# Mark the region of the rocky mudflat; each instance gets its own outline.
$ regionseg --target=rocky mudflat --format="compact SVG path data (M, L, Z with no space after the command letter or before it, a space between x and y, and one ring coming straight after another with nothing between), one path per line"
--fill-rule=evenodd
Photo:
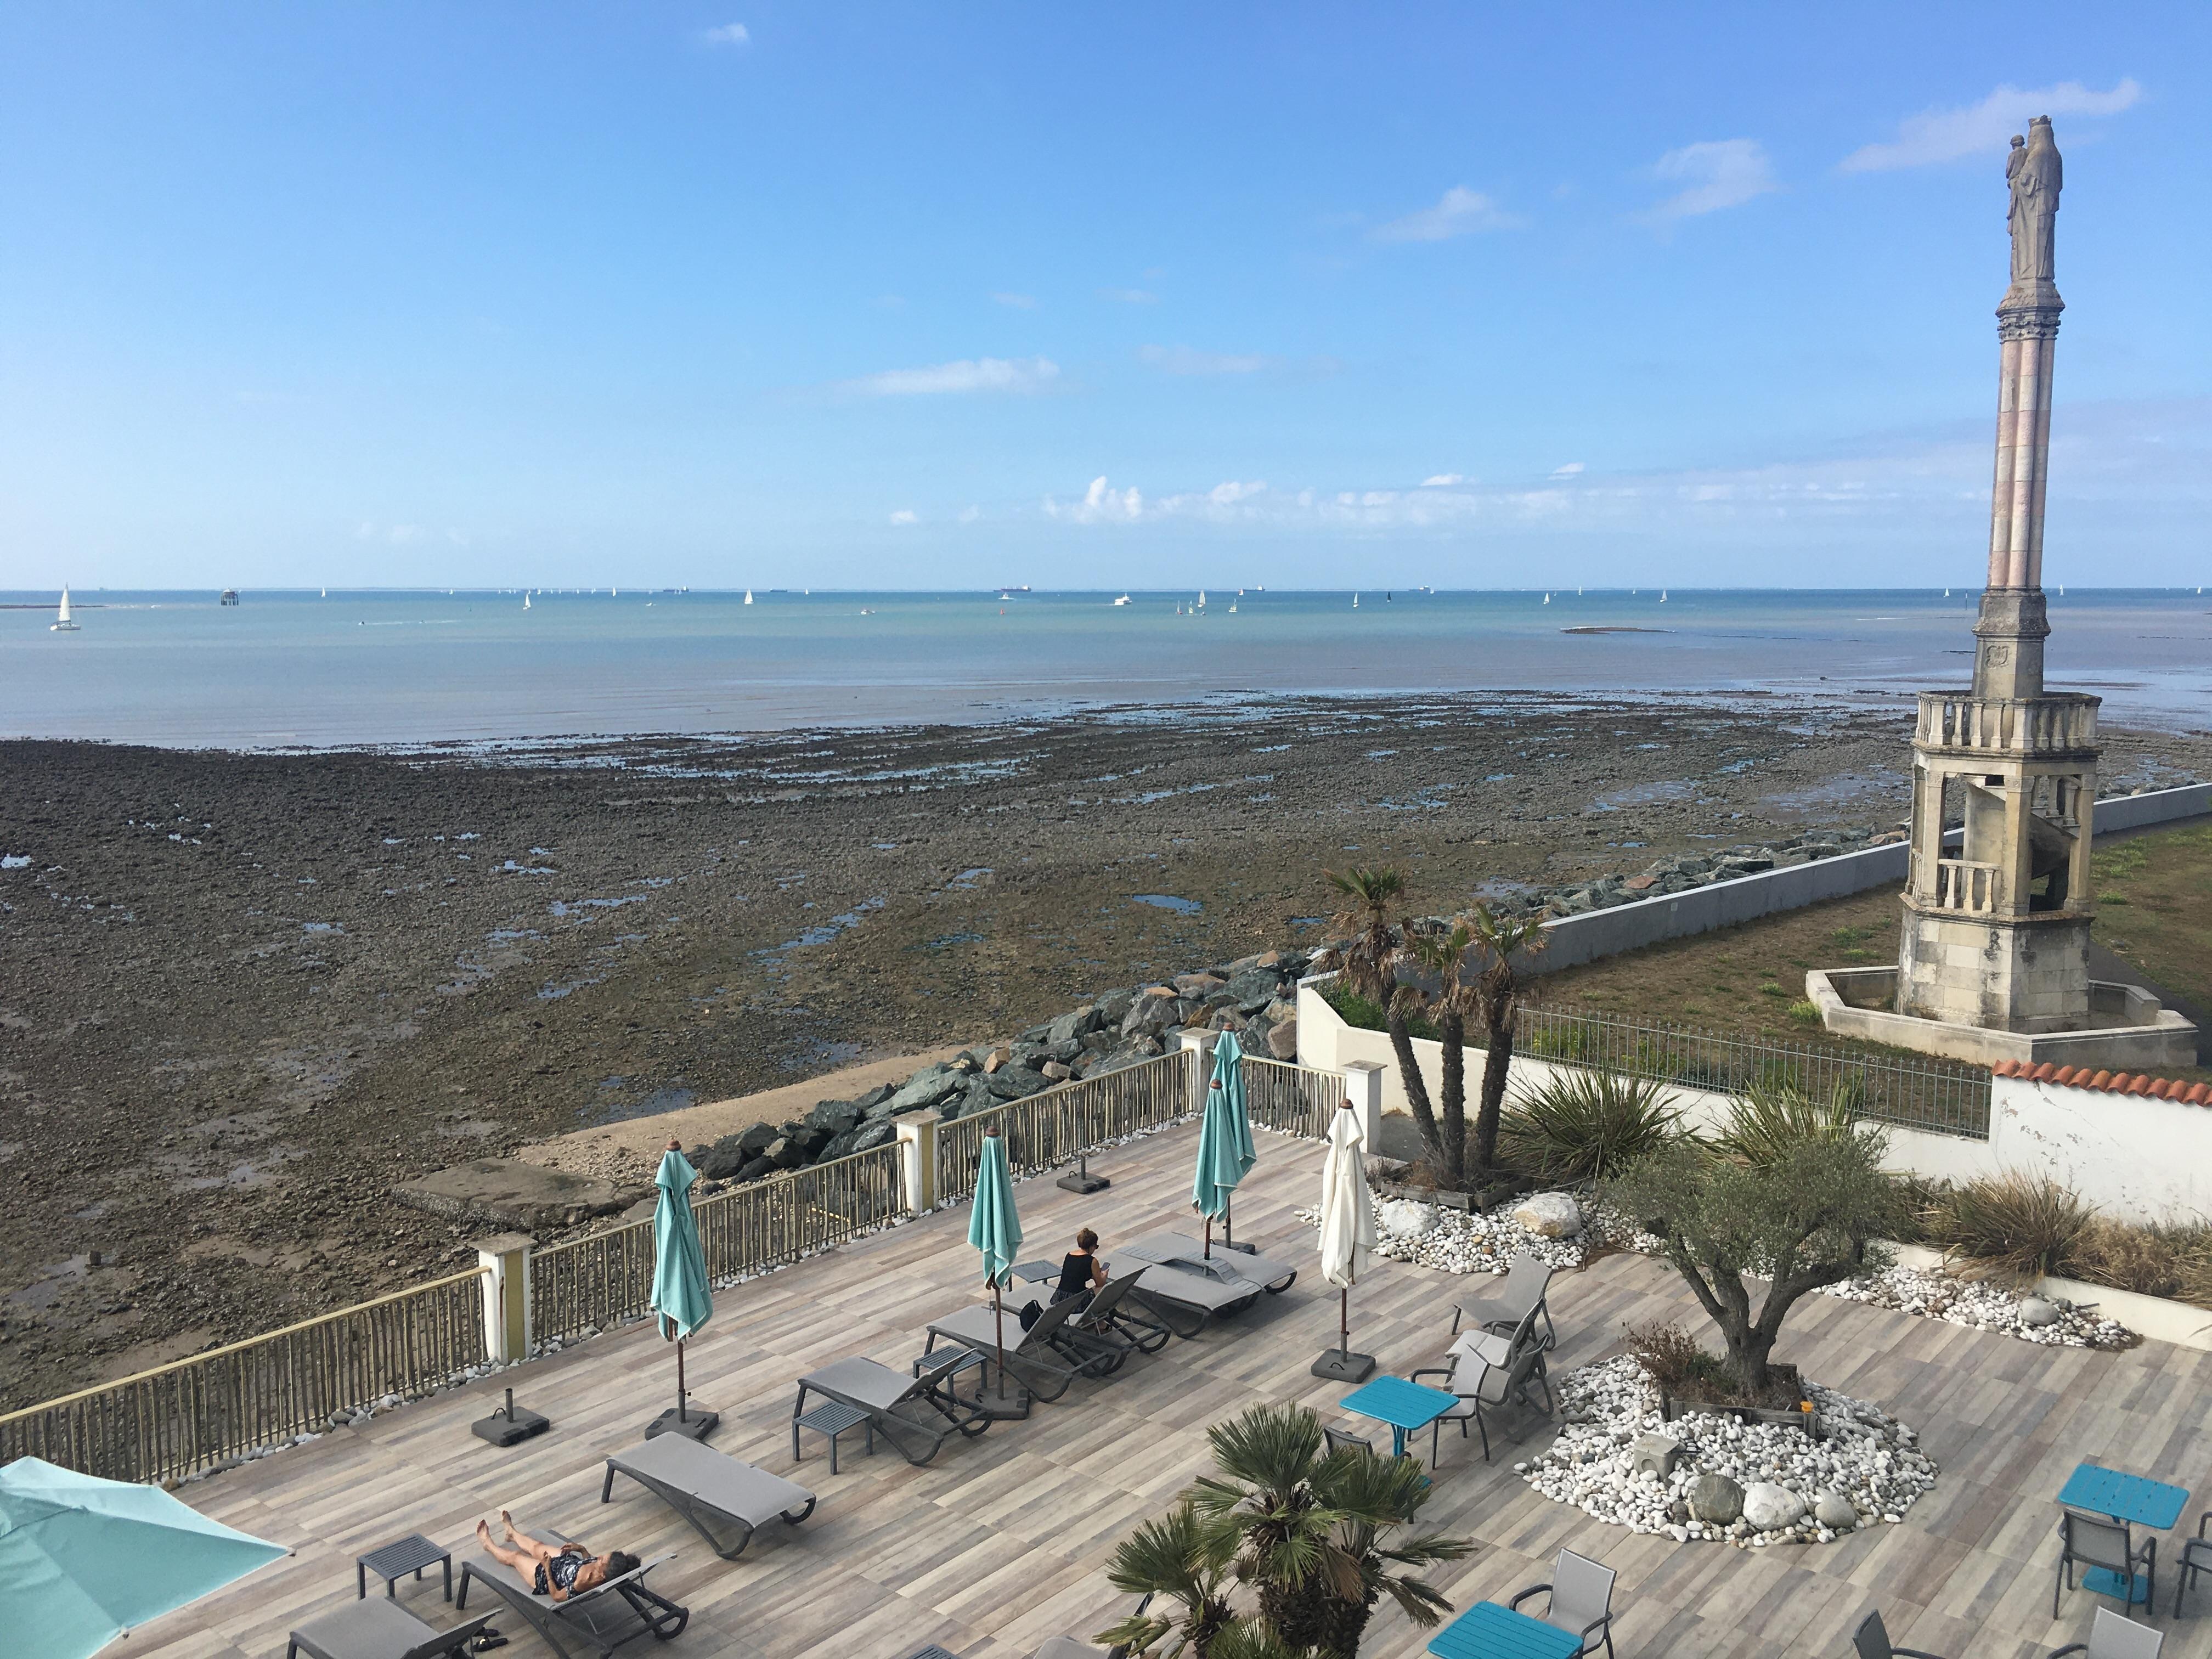
M0 744L0 1170L15 1200L0 1210L0 1404L16 1406L427 1278L465 1261L468 1224L400 1204L394 1184L558 1135L795 1082L866 1058L956 1045L993 1046L1113 990L1312 944L1326 933L1325 865L1401 864L1419 909L1592 882L1833 829L1889 830L1905 808L1905 703L1902 698L1480 696L1240 700L981 726L440 747L405 751L252 755L27 741ZM2116 732L2106 771L2209 762L2205 740Z

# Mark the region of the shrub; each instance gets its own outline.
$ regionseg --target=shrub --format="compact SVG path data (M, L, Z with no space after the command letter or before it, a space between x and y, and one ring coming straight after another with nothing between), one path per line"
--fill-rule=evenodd
M1808 1000L1800 1000L1791 1003L1786 1011L1789 1018L1799 1024L1808 1026L1820 1026L1822 1023L1821 1014L1816 1005Z
M1680 1326L1669 1322L1655 1322L1640 1327L1628 1327L1624 1346L1663 1391L1674 1396L1724 1401L1735 1393L1736 1380L1722 1359L1701 1347Z
M1607 1178L1675 1135L1680 1115L1668 1091L1659 1082L1606 1072L1559 1070L1537 1088L1517 1091L1504 1115L1500 1130L1500 1151L1508 1166L1550 1182L1580 1182Z
M2001 1175L1978 1178L1954 1188L1927 1218L1929 1237L1988 1276L2023 1279L2064 1273L2094 1223L2093 1211L2081 1199L2051 1179L2011 1170Z
M1838 1084L1826 1100L1815 1099L1792 1083L1762 1079L1730 1103L1728 1118L1711 1144L1721 1155L1755 1168L1769 1168L1783 1159L1791 1149L1808 1141L1843 1140L1856 1133L1861 1091L1856 1084Z

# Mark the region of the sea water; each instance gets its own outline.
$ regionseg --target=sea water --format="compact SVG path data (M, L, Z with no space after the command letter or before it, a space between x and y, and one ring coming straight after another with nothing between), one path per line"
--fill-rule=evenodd
M1505 689L1628 694L1771 690L1858 698L1961 685L1970 674L1976 595L1918 592L1698 591L1630 592L1261 592L1152 593L1115 606L1112 593L787 593L598 592L246 592L233 607L210 593L82 592L73 594L81 632L49 632L57 593L0 593L0 734L198 746L282 748L992 720L1102 705L1134 705L1170 715L1200 699ZM2051 599L2051 686L2102 694L2108 720L2201 727L2212 721L2212 603L2188 590L2075 590Z

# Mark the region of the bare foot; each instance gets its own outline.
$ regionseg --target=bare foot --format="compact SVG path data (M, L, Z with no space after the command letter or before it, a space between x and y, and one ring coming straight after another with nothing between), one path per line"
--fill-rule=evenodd
M515 1536L515 1531L513 1525L511 1512L502 1510L500 1513L502 1526L507 1535L510 1543L514 1542Z
M480 1543L489 1548L491 1543L490 1532L487 1522L480 1518L476 1527L476 1535Z

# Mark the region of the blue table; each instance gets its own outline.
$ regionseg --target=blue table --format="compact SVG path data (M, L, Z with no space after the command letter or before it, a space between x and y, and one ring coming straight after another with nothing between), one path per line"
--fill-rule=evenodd
M1407 1432L1431 1425L1459 1403L1455 1395L1419 1385L1391 1375L1377 1378L1339 1401L1342 1409L1388 1424L1394 1433L1393 1455L1404 1456Z
M2188 1501L2188 1490L2086 1462L2076 1467L2057 1497L2061 1504L2162 1532L2176 1525ZM2109 1569L2095 1568L2083 1572L2082 1588L2118 1598L2130 1605L2147 1601L2149 1586L2145 1574L2126 1577Z
M1571 1659L1582 1651L1581 1638L1492 1602L1484 1601L1475 1605L1431 1638L1426 1651L1443 1659Z

